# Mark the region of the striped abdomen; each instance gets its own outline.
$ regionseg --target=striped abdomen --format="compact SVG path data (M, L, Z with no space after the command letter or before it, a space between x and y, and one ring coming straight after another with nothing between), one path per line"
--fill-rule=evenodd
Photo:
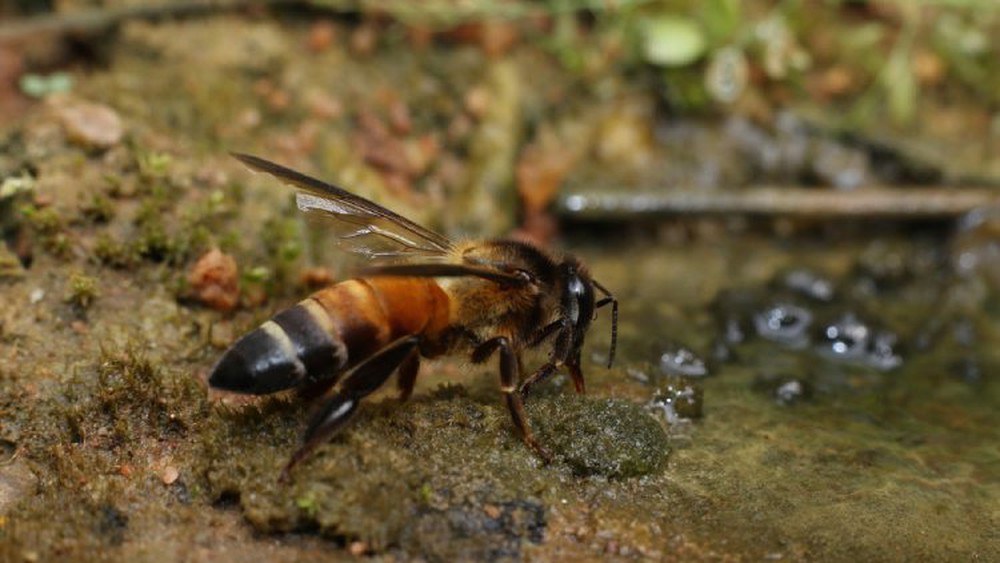
M434 338L447 326L449 312L448 297L432 279L418 278L383 277L349 280L321 290L294 306L279 313L256 329L245 335L229 348L213 369L208 382L213 387L242 393L265 394L303 385L327 381L332 385L339 374L356 365L389 343L408 334Z

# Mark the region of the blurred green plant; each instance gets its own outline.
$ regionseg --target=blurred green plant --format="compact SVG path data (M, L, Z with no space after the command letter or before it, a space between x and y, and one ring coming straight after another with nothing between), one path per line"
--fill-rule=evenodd
M585 71L592 51L602 49L607 42L594 40L593 33L616 37L626 46L621 65L656 69L666 101L678 111L701 111L736 102L751 88L766 96L771 85L786 87L775 91L817 96L825 102L827 93L807 86L810 75L836 65L854 79L842 91L832 92L846 103L848 120L868 121L886 116L895 124L905 126L916 118L926 82L914 72L915 57L928 47L943 61L944 74L983 102L994 106L1000 99L1000 48L989 39L1000 23L1000 2L973 0L888 0L880 3L849 0L428 0L418 3L407 0L311 0L314 5L337 11L387 14L404 24L443 29L475 22L551 17L551 29L538 38L569 71ZM818 45L819 39L833 42L832 47ZM817 49L826 66L815 62Z
M71 91L73 87L73 78L71 74L59 71L48 75L44 75L32 73L27 73L22 76L19 81L19 87L22 93L33 98L43 98L51 94L64 93Z

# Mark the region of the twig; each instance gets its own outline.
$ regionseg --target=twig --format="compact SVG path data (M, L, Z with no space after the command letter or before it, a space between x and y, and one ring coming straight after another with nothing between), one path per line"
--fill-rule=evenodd
M10 465L14 463L18 458L21 452L21 448L15 448L12 454L6 459L0 461L0 467L5 467Z
M559 214L576 219L595 221L615 221L676 215L729 214L824 218L840 218L942 219L959 216L979 207L1000 205L1000 191L986 188L925 188L921 187L867 188L850 191L813 190L791 187L762 186L736 190L679 190L659 192L586 194L580 193L567 195L558 200L557 209Z

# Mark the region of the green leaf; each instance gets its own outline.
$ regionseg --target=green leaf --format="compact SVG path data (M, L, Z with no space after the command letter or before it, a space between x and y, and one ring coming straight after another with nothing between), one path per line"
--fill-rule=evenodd
M665 15L651 18L641 22L640 27L642 37L643 55L646 61L653 64L670 67L681 67L692 63L704 54L706 50L706 38L697 23L690 19Z

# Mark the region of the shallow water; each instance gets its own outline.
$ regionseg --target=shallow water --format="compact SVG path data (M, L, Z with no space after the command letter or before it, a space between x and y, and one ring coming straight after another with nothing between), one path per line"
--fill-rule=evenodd
M994 558L1000 553L997 532L1000 502L999 397L996 381L998 321L993 290L980 291L978 301L966 302L980 281L958 278L943 270L906 274L891 287L863 292L853 289L872 275L857 267L874 246L895 244L909 261L939 242L888 237L880 241L856 237L833 244L771 240L750 236L707 243L626 245L608 256L590 256L593 272L621 298L620 359L651 395L670 382L660 368L659 354L682 344L700 353L710 367L708 376L687 379L704 388L703 417L671 426L674 446L667 470L669 482L707 502L711 514L702 525L709 533L764 557L862 558L880 560L903 558ZM897 331L900 365L894 369L824 353L823 330L805 330L807 343L764 339L748 318L793 294L815 318L827 311L864 313L866 318ZM801 297L773 280L787 279L786 272L803 267L831 282L836 292L829 302ZM745 341L724 346L727 320L741 317ZM743 311L717 296L738 291L753 294L742 299Z

